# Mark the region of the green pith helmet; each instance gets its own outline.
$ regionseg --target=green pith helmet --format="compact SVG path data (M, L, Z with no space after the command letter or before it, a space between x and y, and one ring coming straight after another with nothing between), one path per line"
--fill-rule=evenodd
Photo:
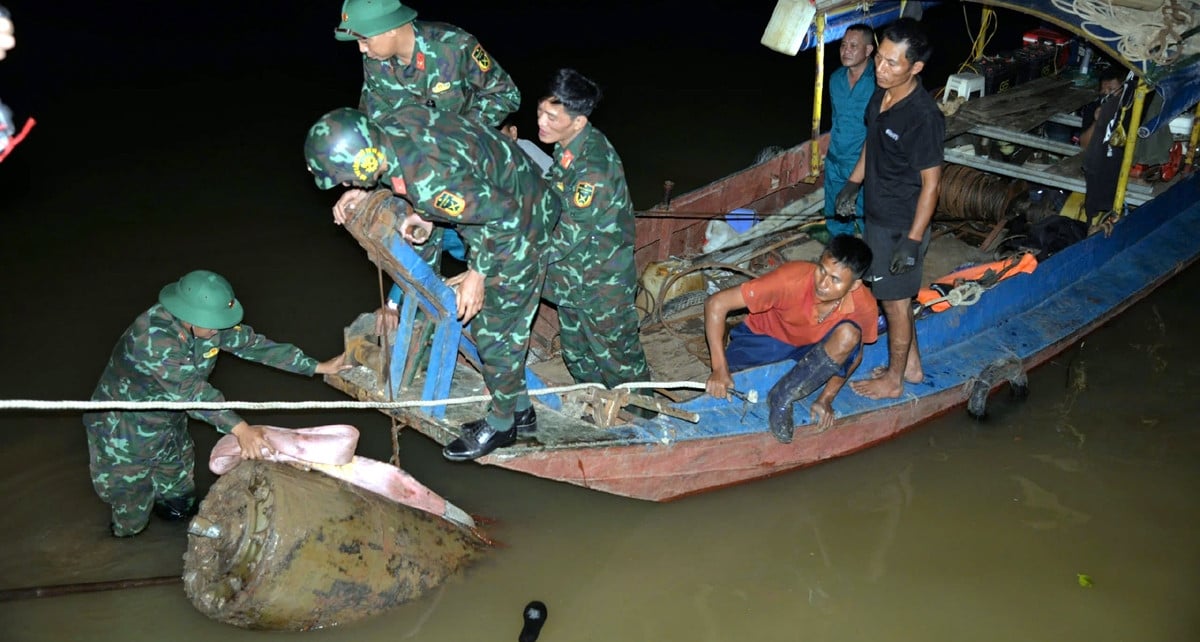
M375 36L412 22L417 17L417 12L395 0L345 0L342 10L340 24L335 30L335 38L344 41L351 41Z
M351 108L340 108L324 115L309 129L305 145L305 156L307 165L320 189L329 189L344 182L360 187L371 187L376 184L380 170L384 167L385 157L379 146L385 136L363 113Z
M242 320L244 311L240 302L235 298L233 290L228 281L218 274L205 270L197 270L187 274L178 281L161 288L159 302L176 318L201 328L218 330L232 327Z

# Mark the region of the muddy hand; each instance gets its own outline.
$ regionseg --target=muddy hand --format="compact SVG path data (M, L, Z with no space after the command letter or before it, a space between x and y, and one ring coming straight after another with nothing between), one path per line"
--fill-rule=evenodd
M344 371L353 368L351 364L346 363L346 355L343 353L335 357L323 362L319 363L315 370L315 374L332 374Z
M456 289L457 313L460 320L464 325L482 309L484 290L484 278L482 274L473 269L468 270L447 280L445 284Z
M254 460L261 459L266 455L274 455L275 451L266 438L265 431L262 426L252 426L243 420L230 431L237 439L242 458Z
M354 214L357 207L367 196L368 192L362 189L349 189L341 195L333 208L333 218L336 225L344 225Z
M426 221L417 214L413 213L409 213L400 224L400 231L402 236L407 242L417 245L423 244L430 236L432 232L433 226L432 222Z

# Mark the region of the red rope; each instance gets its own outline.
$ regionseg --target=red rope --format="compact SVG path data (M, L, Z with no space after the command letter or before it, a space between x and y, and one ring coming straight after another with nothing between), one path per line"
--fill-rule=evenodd
M11 138L6 148L0 151L0 162L2 162L13 149L25 138L36 122L34 118L28 118L25 123L20 132Z

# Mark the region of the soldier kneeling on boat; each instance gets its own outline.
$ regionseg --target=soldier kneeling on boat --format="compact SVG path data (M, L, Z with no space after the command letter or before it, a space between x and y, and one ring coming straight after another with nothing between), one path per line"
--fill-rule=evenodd
M793 403L825 386L811 406L811 416L821 432L831 426L835 417L830 404L861 361L861 344L877 341L878 304L868 288L863 287L862 276L873 260L871 250L860 238L841 234L832 239L817 262L792 261L765 275L713 295L705 303L705 332L711 356L712 373L705 384L709 395L728 399L734 384L730 373L781 360L796 360L795 366L772 387L768 396L771 433L784 444L791 441L794 428ZM743 309L750 311L745 320L730 330L728 347L725 343L726 314Z

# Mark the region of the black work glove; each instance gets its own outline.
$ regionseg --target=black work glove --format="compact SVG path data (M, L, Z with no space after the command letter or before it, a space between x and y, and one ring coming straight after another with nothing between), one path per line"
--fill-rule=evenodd
M893 275L899 275L910 271L915 267L920 247L920 242L913 240L907 237L902 238L899 244L893 253L890 265L890 273Z
M847 181L836 198L835 203L834 219L839 222L844 223L852 222L856 216L856 203L861 183L852 181Z

